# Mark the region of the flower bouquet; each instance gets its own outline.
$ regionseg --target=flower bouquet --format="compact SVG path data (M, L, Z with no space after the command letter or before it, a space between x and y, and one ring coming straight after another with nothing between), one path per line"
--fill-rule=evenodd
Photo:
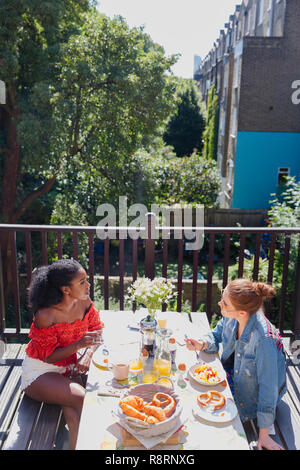
M156 278L152 280L148 278L138 278L128 289L128 294L127 298L140 304L147 308L150 316L154 319L158 310L161 310L162 305L167 305L170 300L178 294L174 291L175 287L172 282L164 278Z

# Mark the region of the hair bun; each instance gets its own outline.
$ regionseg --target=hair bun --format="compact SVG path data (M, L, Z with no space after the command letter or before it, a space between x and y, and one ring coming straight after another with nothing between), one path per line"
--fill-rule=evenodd
M276 289L271 285L266 283L260 282L254 282L253 285L253 287L257 295L263 298L267 299L271 299L276 293Z

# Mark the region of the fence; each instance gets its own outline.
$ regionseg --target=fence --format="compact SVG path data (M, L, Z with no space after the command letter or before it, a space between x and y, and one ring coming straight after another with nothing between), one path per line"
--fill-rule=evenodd
M248 210L232 209L205 209L205 226L222 227L232 227L236 226L249 227L261 227L264 219L266 219L267 209L254 210L246 209Z
M220 279L221 287L225 287L229 279L230 260L232 260L232 249L236 251L237 276L243 278L246 255L247 240L251 235L253 248L253 263L252 280L259 280L261 253L264 239L268 238L267 255L267 268L266 281L272 284L275 265L275 252L279 250L282 263L282 278L280 288L280 303L278 307L278 326L284 335L300 332L300 249L299 240L300 228L212 227L193 227L197 237L204 233L206 240L206 249L190 251L192 267L192 312L197 310L197 290L200 255L204 256L207 271L206 282L206 295L205 310L210 321L212 317L212 300L213 272L215 261L215 251L218 244L218 251L222 253L219 264L222 274ZM88 236L87 270L89 277L91 298L94 299L95 277L95 243L99 227L69 226L2 225L0 227L0 236L6 234L9 239L9 266L5 268L10 271L13 295L12 299L15 323L13 327L7 327L6 322L7 318L4 281L8 273L3 271L4 267L0 257L0 333L6 337L22 337L28 334L28 329L22 327L20 301L20 267L17 238L21 233L25 238L25 250L27 286L29 286L34 266L32 252L32 233L39 233L41 240L41 254L42 264L48 264L49 250L47 243L47 233L56 233L57 247L57 256L60 260L63 256L79 258L78 236L81 232ZM115 232L118 243L119 281L119 302L120 310L124 310L124 255L124 234L135 229L145 241L144 262L146 276L151 278L155 276L156 240L153 233L153 220L149 217L147 227L105 227L107 234ZM184 232L187 227L154 227L157 231L171 237L161 239L162 276L168 278L168 248L171 243L177 245L177 311L182 311L183 299L183 267L186 254ZM291 332L284 331L288 290L288 279L291 250L291 237L297 237L296 262L293 258L296 269L291 303L292 309ZM104 307L109 310L109 280L111 239L107 237L104 241L103 261L104 279ZM138 239L131 239L132 274L133 282L138 276ZM72 234L72 252L65 253L63 237L65 233ZM233 246L232 236L236 242ZM177 239L172 239L175 233Z

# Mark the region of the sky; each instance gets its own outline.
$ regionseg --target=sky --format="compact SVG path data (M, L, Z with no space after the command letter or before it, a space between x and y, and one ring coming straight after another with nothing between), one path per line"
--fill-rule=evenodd
M228 22L230 15L234 13L236 4L241 4L241 0L98 0L98 11L112 18L117 15L123 16L130 27L139 26L145 26L145 32L149 34L153 41L163 46L167 55L176 54L182 55L172 69L175 75L183 78L193 78L194 55L198 55L203 59L211 49L215 40L219 37L220 30L224 28L224 23Z

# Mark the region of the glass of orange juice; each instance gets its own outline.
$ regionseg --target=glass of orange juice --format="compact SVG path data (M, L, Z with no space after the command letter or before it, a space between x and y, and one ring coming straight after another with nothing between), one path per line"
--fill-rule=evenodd
M167 320L165 319L160 319L156 320L158 321L158 327L161 328L166 328L167 322Z
M143 365L141 360L137 359L131 359L129 363L129 374L128 381L130 385L137 385L139 382L139 378L141 373L143 369Z
M171 361L166 359L159 358L154 360L153 369L156 370L157 370L158 376L170 376L171 372Z
M140 373L142 371L143 367L142 361L138 359L135 359L130 361L129 368L130 372L135 373Z
M166 328L167 324L166 312L159 311L157 314L157 318L158 328L163 329L161 328Z
M152 363L146 362L144 366L144 369L142 375L142 380L141 378L142 383L153 383L157 380L158 376L158 372L157 369L155 369Z

